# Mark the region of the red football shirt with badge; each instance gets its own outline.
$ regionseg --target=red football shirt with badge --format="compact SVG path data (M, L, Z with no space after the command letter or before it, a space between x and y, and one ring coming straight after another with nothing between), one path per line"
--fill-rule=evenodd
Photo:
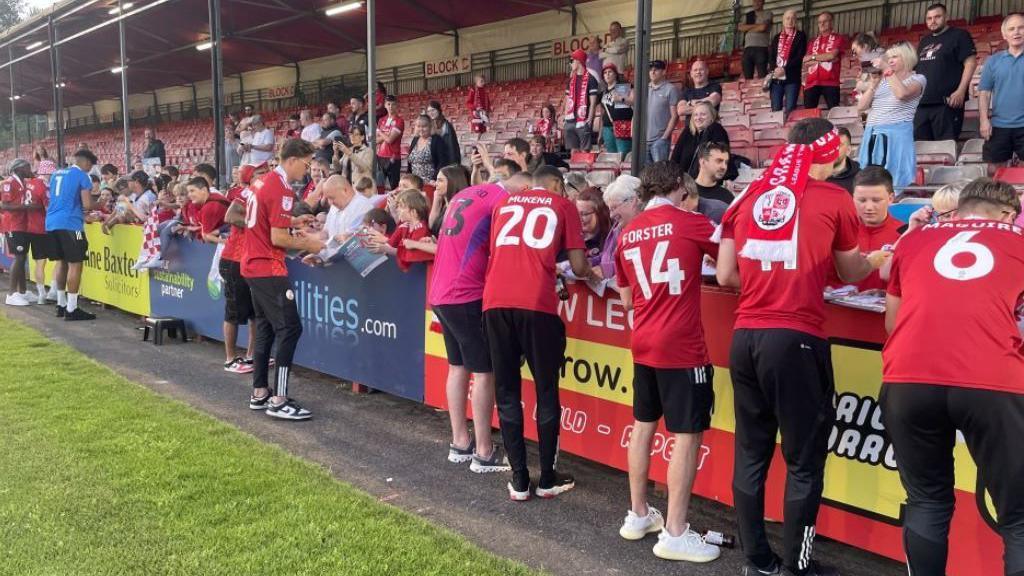
M901 235L901 230L905 225L901 220L888 216L881 226L869 227L860 221L858 232L858 245L862 254L867 255L878 250L891 250ZM878 270L874 270L867 278L854 284L860 292L868 290L885 290L887 282L882 280ZM830 272L829 287L839 287L847 285L839 277L834 265Z
M484 310L503 308L524 309L556 315L558 300L555 287L556 269L556 256L563 250L585 249L581 219L575 205L567 199L542 189L535 189L510 196L497 205L493 211L491 231L491 255L486 275L483 302Z
M429 229L422 223L412 224L407 222L399 225L389 238L388 244L396 250L396 258L399 268L403 271L407 271L413 262L425 262L433 260L434 255L420 250L411 250L404 247L404 240L408 239L417 241L430 236Z
M808 88L816 86L840 86L842 61L846 48L846 37L840 34L832 33L826 36L819 35L808 45L807 55L819 55L837 51L836 58L828 62L811 62L804 79L804 87Z
M244 255L241 265L242 277L249 278L287 276L287 269L285 263L285 250L273 245L271 238L271 228L291 228L291 213L295 198L292 189L286 184L286 176L280 166L253 183L254 190L247 201L246 220L247 229L244 238Z
M0 202L6 204L25 205L26 189L24 184L18 177L12 176L0 185ZM26 232L27 226L27 212L22 210L12 211L3 210L0 219L0 226L4 232Z
M39 178L31 178L26 181L26 189L25 198L28 203L41 207L27 212L26 223L26 232L33 234L45 234L46 209L49 203L48 192L48 186L46 182Z
M1024 394L1024 354L1018 320L1024 289L1024 234L1019 226L989 220L965 219L929 225L903 236L894 254L888 293L901 299L894 328L883 349L883 381L887 383L926 383Z
M377 154L380 158L396 159L400 159L402 154L402 138L400 135L397 139L390 143L386 141L379 144ZM394 129L400 133L404 133L404 120L400 117L396 115L389 115L381 118L378 122L378 131L386 135L390 134Z
M229 232L229 235L221 254L221 258L227 260L234 262L241 262L244 252L244 241L245 229L237 226L232 225ZM245 206L248 198L251 194L249 187L236 186L228 190L226 198L232 204L236 203Z
M833 251L847 252L857 247L859 222L852 196L842 188L832 183L809 180L797 213L797 261L794 265L756 261L739 255L746 241L746 230L753 216L752 210L739 211L733 220L722 222L722 238L734 238L741 284L735 328L760 329L782 328L804 332L820 338L826 337L823 327L825 317L823 292L834 264Z
M224 225L224 217L230 204L224 196L218 193L211 193L206 202L198 209L198 219L201 229L201 234L204 235L212 234Z
M704 254L717 259L719 245L712 241L714 226L706 216L667 205L643 211L620 232L616 254L617 283L632 290L634 317L631 347L635 363L655 368L678 369L704 366L710 363L701 322L701 295L702 267Z

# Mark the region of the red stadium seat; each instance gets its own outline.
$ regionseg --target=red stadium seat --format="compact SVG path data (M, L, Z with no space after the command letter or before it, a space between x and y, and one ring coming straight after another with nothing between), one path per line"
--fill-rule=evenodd
M789 115L786 121L787 124L791 124L806 118L820 118L822 110L817 108L813 109L801 109L793 110Z
M994 179L1015 185L1024 185L1024 167L1000 167L995 173Z

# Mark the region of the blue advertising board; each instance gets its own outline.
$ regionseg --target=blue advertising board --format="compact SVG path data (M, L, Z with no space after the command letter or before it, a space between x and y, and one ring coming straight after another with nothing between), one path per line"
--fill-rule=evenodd
M392 259L363 279L345 262L324 268L314 268L293 260L288 260L289 278L294 287L295 299L304 327L295 358L296 364L396 395L422 402L424 395L424 318L426 275L425 265L416 265L407 273L402 273ZM215 247L204 243L175 238L165 255L170 264L170 270L150 274L152 316L183 318L194 332L221 341L224 303L221 284L210 273ZM243 331L238 341L245 343Z

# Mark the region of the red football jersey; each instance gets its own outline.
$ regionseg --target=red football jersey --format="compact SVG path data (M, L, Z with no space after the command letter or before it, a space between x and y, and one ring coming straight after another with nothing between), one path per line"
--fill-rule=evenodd
M25 197L25 202L42 207L27 212L26 219L26 232L34 234L45 234L46 208L49 202L48 193L48 186L46 182L39 178L30 178L25 183L26 188Z
M895 383L923 383L985 389L1024 394L1024 353L1017 321L1024 285L1024 236L1020 227L988 220L971 219L928 225L903 237L895 251L888 293L902 298L894 329L883 349L883 381Z
M244 241L245 229L235 226L231 226L228 238L222 251L221 258L235 262L241 262L244 254ZM238 186L228 190L226 198L232 204L236 203L245 206L251 194L249 187L244 187Z
M254 190L247 201L246 218L246 233L244 237L244 248L245 254L241 264L242 276L248 278L287 276L287 269L285 263L285 250L273 245L271 241L271 228L291 228L291 211L295 200L294 191L287 185L285 172L279 167L253 183Z
M198 218L201 228L201 235L207 235L213 233L224 225L224 219L229 203L225 197L218 193L210 193L208 200L198 209Z
M634 319L631 346L634 362L648 367L674 369L691 368L707 365L709 360L702 327L700 301L702 262L705 254L717 259L718 245L710 240L715 228L708 218L700 214L679 209L673 206L665 205L642 212L621 231L616 252L617 283L632 289Z
M901 231L905 224L901 221L890 216L879 227L868 227L863 222L859 222L858 239L858 245L861 252L866 255L881 249L891 249L900 237ZM886 288L887 282L882 280L878 270L874 270L866 279L854 284L859 291L878 289L882 290ZM834 265L830 271L829 287L838 287L848 285L840 279Z
M585 249L581 219L574 204L567 199L542 189L536 189L509 196L495 207L492 218L491 235L491 256L487 269L483 299L483 309L507 308L520 309L556 314L558 301L555 287L556 269L556 257L562 250Z
M798 210L797 247L797 261L794 267L780 262L766 263L739 256L746 240L746 229L753 216L751 211L739 211L733 220L723 222L722 237L735 239L741 285L735 328L764 329L776 328L796 330L824 338L824 305L823 292L834 264L833 251L847 251L857 247L859 220L851 195L835 184L810 180Z
M18 178L13 176L0 184L0 202L7 204L22 205L26 204L26 188L23 182ZM0 226L4 232L23 232L27 231L27 212L22 210L12 211L3 210L0 220Z
M424 224L420 223L413 224L407 223L402 223L392 234L389 238L388 244L397 250L396 257L399 268L403 271L407 271L412 263L417 262L424 262L433 260L434 255L420 250L410 250L405 248L404 243L405 238L418 241L430 236L429 230Z

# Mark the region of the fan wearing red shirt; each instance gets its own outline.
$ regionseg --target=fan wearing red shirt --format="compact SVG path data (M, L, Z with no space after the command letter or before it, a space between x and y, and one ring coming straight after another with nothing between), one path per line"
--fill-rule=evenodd
M491 112L491 106L486 85L486 78L482 75L476 75L474 78L474 84L469 90L467 94L466 103L469 113L472 133L483 133L487 131L487 127L489 123L489 116Z
M384 104L387 114L378 120L376 135L377 145L377 155L387 183L386 188L390 190L397 187L401 174L401 160L402 156L401 143L404 130L404 121L397 113L397 98L392 95L387 95Z
M634 312L631 346L634 364L633 405L635 420L628 451L631 505L619 534L630 540L639 540L649 533L661 531L653 552L662 559L707 562L719 558L720 548L704 542L686 520L702 433L710 427L714 399L713 372L704 339L700 307L703 256L718 257L718 246L711 238L716 228L706 216L680 209L684 196L698 197L696 185L676 162L660 161L644 168L638 193L647 207L621 231L614 255L623 304ZM668 473L669 496L667 521L647 502L646 493L652 441L661 417L675 441Z
M26 205L37 206L38 209L27 210L27 233L32 256L35 263L35 271L33 276L35 280L37 293L36 303L42 305L46 303L45 270L46 263L52 255L51 238L45 231L46 208L49 203L49 191L46 181L40 178L33 177L23 180L26 188L25 197Z
M403 272L408 271L412 263L431 261L437 245L429 241L431 236L426 224L429 212L429 208L425 196L417 190L404 190L396 197L396 208L398 219L401 223L388 239L389 253L395 255L399 267ZM424 246L427 242L431 246Z
M32 191L29 187L29 180L33 179L31 166L25 159L16 159L7 167L12 176L0 184L0 225L6 237L9 254L13 257L9 294L5 301L7 305L18 306L29 306L31 302L26 295L27 291L27 263L29 250L32 245L28 227L29 213L40 212L45 206L34 203Z
M716 274L720 284L740 288L730 359L735 404L736 448L733 488L742 546L749 568L768 574L782 566L795 575L836 575L835 570L811 561L816 519L821 497L828 438L834 419L834 385L829 344L825 336L823 291L833 264L843 282L859 282L873 270L857 246L858 220L851 196L842 187L824 181L832 174L839 149L838 134L827 120L815 118L798 121L788 132L789 144L778 151L769 169L732 203L724 216ZM787 468L782 559L773 554L765 532L764 513L765 480L781 428L782 453Z
M833 15L826 11L820 14L817 19L819 34L809 45L803 61L807 71L804 75L804 107L810 109L818 108L820 99L824 97L827 110L840 105L840 82L842 57L846 49L847 37L833 32Z
M218 268L222 279L225 304L223 327L225 351L226 356L224 367L225 371L242 374L251 373L253 369L254 341L255 335L254 326L250 326L247 350L244 357L236 355L238 325L247 324L254 318L252 298L248 284L241 274L241 261L244 256L245 216L247 202L252 194L251 184L264 176L269 170L265 162L258 165L245 165L239 169L239 180L242 185L228 189L227 199L230 203L224 218L225 222L231 226L227 240L222 251Z
M536 388L536 422L539 444L541 474L535 495L545 498L554 497L574 487L574 477L555 471L561 411L558 390L559 374L564 358L565 328L557 313L558 299L556 291L556 255L565 250L575 275L585 279L593 275L585 255L581 219L573 202L550 191L560 189L562 175L555 167L543 166L534 173L534 189L510 195L493 209L490 241L490 254L483 296L483 310L495 377L496 399L503 440L513 474L508 490L512 500L524 501L530 498L530 482L523 431L524 421L521 400L521 358L526 356Z
M901 481L907 493L903 530L909 569L915 575L945 575L949 527L954 508L954 444L960 431L995 506L999 534L1003 537L1005 575L1024 575L1024 494L1021 490L1024 461L1017 441L1024 436L1024 352L1018 322L1024 291L1024 231L1012 223L1022 208L1016 192L1011 185L984 178L970 182L960 194L957 220L926 225L903 236L894 254L887 298L886 327L891 332L883 350L883 384L880 399L885 427L896 451Z
M302 327L285 262L285 251L291 249L317 253L325 247L319 238L298 233L292 236L291 229L301 222L290 214L296 199L289 183L303 180L315 150L311 144L300 139L290 139L281 145L278 167L256 182L246 205L246 229L241 273L249 285L253 301L256 329L253 374L253 392L248 405L252 410L265 410L267 415L285 420L307 420L312 413L287 396L291 364ZM272 347L275 351L277 375L273 389L268 384L269 360Z

